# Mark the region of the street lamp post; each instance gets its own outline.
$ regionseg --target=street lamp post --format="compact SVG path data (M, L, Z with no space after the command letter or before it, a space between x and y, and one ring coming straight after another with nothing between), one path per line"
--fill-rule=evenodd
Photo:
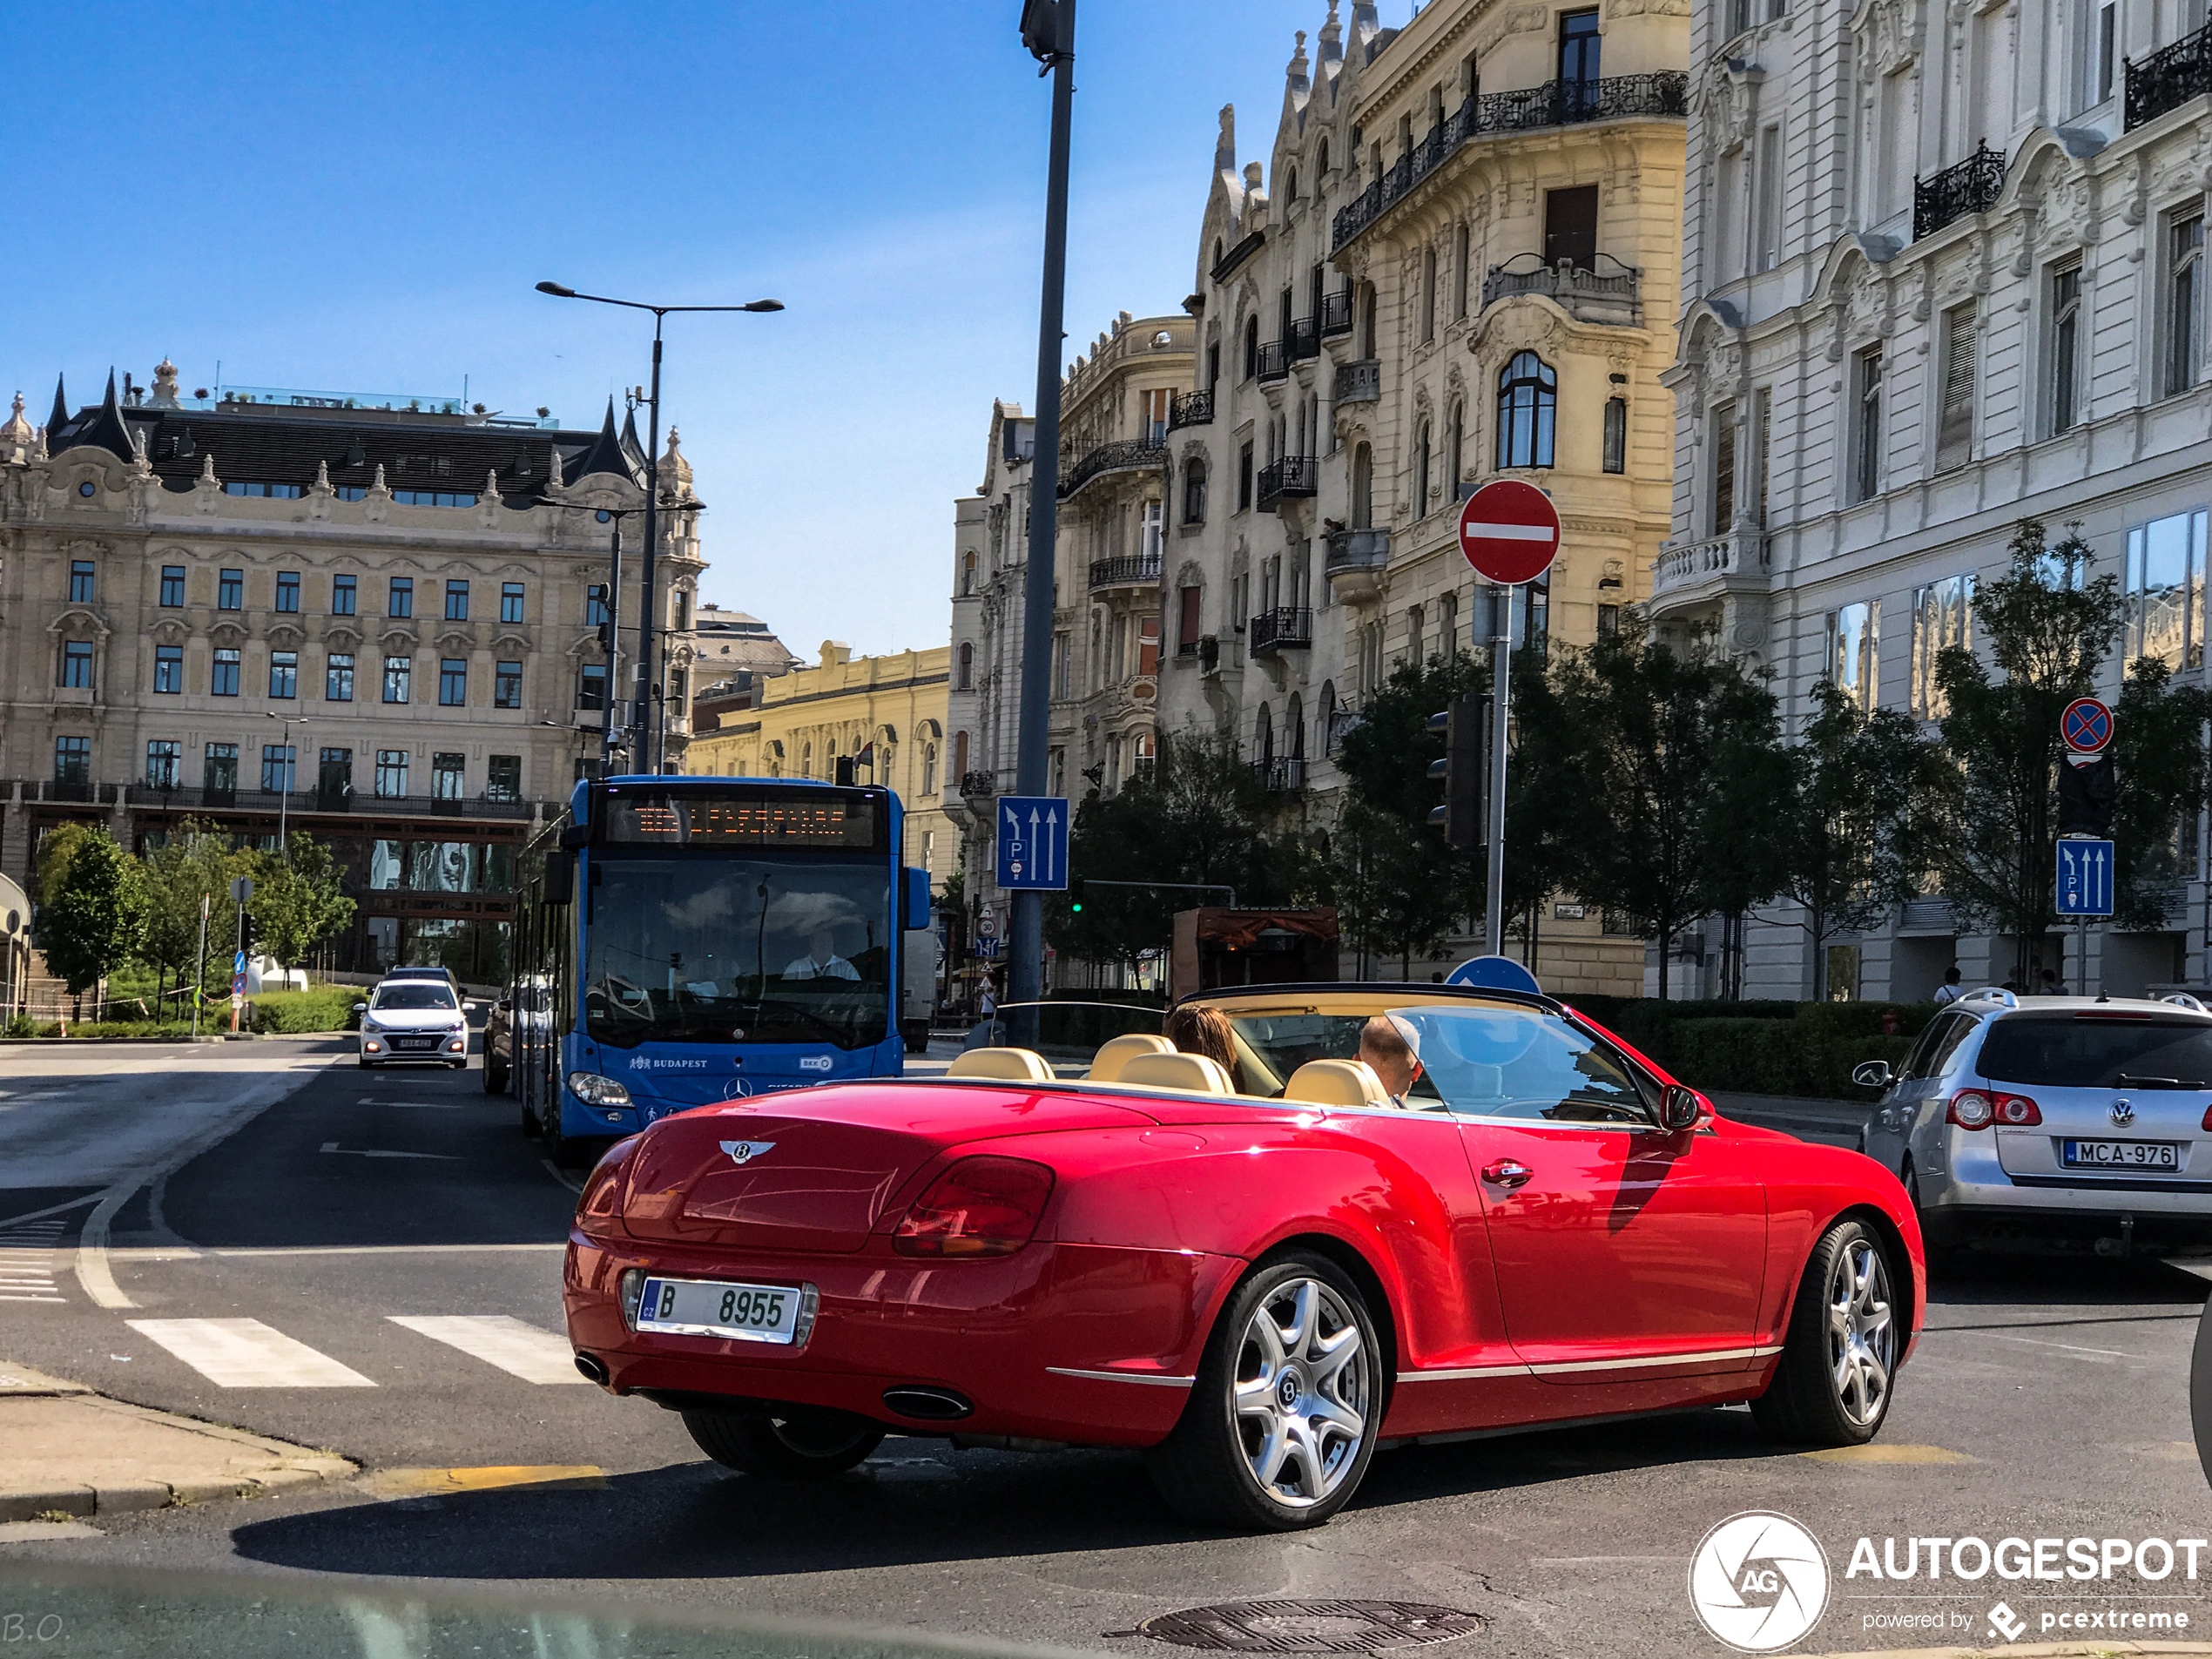
M297 755L291 755L282 764L283 769L280 773L280 855L286 855L288 846L288 797L296 777ZM284 745L288 752L293 748L290 728L295 725L302 726L308 723L308 717L286 717L268 710L267 717L279 722L284 729Z
M536 284L536 291L551 295L650 311L655 317L650 397L641 399L650 408L646 459L644 546L642 557L639 648L637 666L637 694L632 719L632 764L647 763L657 772L662 759L649 744L650 693L654 683L656 629L654 610L657 586L658 416L664 319L671 313L736 312L768 313L784 310L781 301L767 298L732 306L665 306L585 293L549 280Z

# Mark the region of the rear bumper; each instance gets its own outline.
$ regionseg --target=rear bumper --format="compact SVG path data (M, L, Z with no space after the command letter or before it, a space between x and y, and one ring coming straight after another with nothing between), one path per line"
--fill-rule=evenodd
M1100 1446L1143 1447L1163 1440L1179 1418L1214 1315L1245 1264L1237 1258L1042 1243L1005 1259L947 1263L896 1257L881 1239L849 1256L759 1256L595 1238L577 1231L570 1237L563 1293L572 1344L607 1366L610 1392L660 1391L819 1406L853 1413L908 1432L1000 1435ZM631 1332L621 1317L619 1278L630 1267L703 1278L817 1286L820 1306L808 1341L795 1349L719 1339ZM907 1416L885 1403L885 1391L904 1386L952 1389L974 1405L957 1423Z
M2108 1184L2042 1186L2007 1183L2003 1186L1951 1184L1941 1193L1924 1193L1923 1232L1938 1247L1961 1244L1994 1231L2020 1231L2056 1238L2096 1238L2131 1235L2139 1247L2212 1242L2212 1197L2202 1193L2121 1189Z

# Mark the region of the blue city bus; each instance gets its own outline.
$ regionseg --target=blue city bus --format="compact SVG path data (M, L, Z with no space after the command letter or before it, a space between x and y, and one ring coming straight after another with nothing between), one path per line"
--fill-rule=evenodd
M543 1135L558 1162L689 1106L827 1082L901 1076L905 1045L898 1015L908 932L932 925L928 873L900 865L902 807L891 790L799 780L637 775L579 782L568 810L529 844L517 900L512 954L510 1090L519 1095L524 1132ZM913 948L934 954L927 934Z

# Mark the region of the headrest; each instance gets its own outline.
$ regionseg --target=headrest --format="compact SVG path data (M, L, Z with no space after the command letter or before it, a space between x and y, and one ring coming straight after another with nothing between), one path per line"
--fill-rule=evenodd
M1169 1052L1138 1055L1123 1063L1117 1081L1127 1085L1157 1087L1204 1094L1227 1095L1234 1092L1227 1072L1211 1057L1195 1054Z
M1132 1033L1113 1037L1096 1050L1088 1074L1088 1081L1101 1082L1118 1081L1127 1062L1140 1055L1176 1052L1172 1043L1158 1034Z
M1283 1098L1341 1108L1387 1107L1393 1103L1374 1071L1365 1061L1325 1058L1308 1062L1296 1069L1286 1084Z
M944 1075L949 1078L963 1077L1014 1082L1053 1082L1055 1075L1049 1063L1035 1051L1013 1047L986 1047L964 1052L952 1061Z

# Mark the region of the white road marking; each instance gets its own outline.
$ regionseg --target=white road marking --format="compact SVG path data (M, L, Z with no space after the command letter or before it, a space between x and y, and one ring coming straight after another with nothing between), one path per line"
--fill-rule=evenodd
M379 1150L341 1149L339 1143L334 1141L321 1144L321 1153L376 1158L424 1159L441 1161L463 1161L457 1156L411 1151Z
M55 1278L55 1260L66 1222L52 1219L22 1223L0 1228L0 1301L66 1304Z
M544 1385L587 1384L587 1379L576 1370L571 1345L567 1337L547 1332L504 1314L477 1316L386 1316L391 1322L481 1359L530 1383Z
M357 1106L381 1106L399 1109L461 1109L462 1103L455 1101L388 1101L364 1097L357 1101Z
M2142 1357L2118 1351L2105 1350L2068 1344L1984 1332L1976 1333L1987 1339L2047 1347L2078 1354L2136 1359Z
M327 1356L253 1318L188 1318L126 1321L129 1327L151 1339L219 1386L229 1388L282 1387L374 1387L371 1380Z
M567 1250L565 1242L519 1242L476 1244L213 1248L206 1253L223 1258L271 1258L352 1255L428 1255L509 1251L558 1252Z
M541 1164L553 1178L561 1184L581 1195L583 1189L582 1178L573 1177L557 1168L550 1158L541 1158Z

